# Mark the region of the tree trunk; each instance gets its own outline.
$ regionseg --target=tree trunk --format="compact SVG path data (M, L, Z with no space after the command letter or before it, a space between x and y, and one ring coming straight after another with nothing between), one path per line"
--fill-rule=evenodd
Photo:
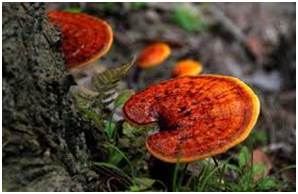
M92 169L91 154L86 142L86 133L91 130L89 125L76 113L69 92L70 86L75 84L72 77L66 70L61 49L60 32L47 20L44 5L40 3L3 3L2 37L3 41L2 58L3 68L2 88L3 96L2 102L3 124L2 140L3 184L5 190L13 191L96 191L92 182L99 177Z

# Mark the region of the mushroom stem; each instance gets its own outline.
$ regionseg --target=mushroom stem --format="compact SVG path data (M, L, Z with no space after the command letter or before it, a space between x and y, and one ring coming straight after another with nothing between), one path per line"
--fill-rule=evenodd
M141 68L137 66L135 69L134 73L133 71L132 80L132 84L131 82L132 86L130 87L132 87L136 90L140 89L139 88L138 86L141 70Z
M164 162L158 159L153 156L150 157L149 166L149 170L150 176L154 179L160 180L161 181L167 186L168 190L168 191L172 191L173 179L176 164Z

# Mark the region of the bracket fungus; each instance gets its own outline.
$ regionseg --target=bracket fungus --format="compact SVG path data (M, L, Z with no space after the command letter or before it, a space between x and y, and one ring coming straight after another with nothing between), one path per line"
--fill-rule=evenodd
M197 75L202 72L203 68L202 64L196 61L190 59L188 60L183 60L176 63L172 70L172 76L175 77L184 76L193 75Z
M111 28L109 24L102 20L85 14L79 13L72 13L60 11L49 11L48 16L52 22L60 27L62 35L62 49L66 60L67 68L70 69L81 67L88 65L102 56L109 50L112 44L113 40L113 33Z
M249 134L256 122L259 114L260 104L258 98L251 88L237 78L218 75L201 75L197 76L187 76L174 78L154 85L132 96L125 104L123 108L123 113L126 119L131 123L137 125L149 125L154 123L158 123L161 131L147 138L146 146L150 153L157 158L165 162L174 163L178 161L178 156L180 162L189 162L203 159L226 151L244 140Z
M169 45L165 43L156 43L147 47L140 53L138 58L137 61L138 66L143 69L153 67L158 65L168 58L170 56L171 50Z

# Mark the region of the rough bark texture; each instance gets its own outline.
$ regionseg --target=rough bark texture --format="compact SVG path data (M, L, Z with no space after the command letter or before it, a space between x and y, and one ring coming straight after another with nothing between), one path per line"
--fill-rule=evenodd
M2 85L3 89L2 111L3 115L2 150L3 156L3 182L7 191L82 191L93 190L90 180L96 179L97 175L91 170L91 160L86 142L85 135L88 125L76 114L69 93L69 87L75 84L71 76L67 73L60 47L60 32L48 21L43 4L35 3L3 3L3 19L2 23L3 32L2 37L3 41L2 60L3 81Z

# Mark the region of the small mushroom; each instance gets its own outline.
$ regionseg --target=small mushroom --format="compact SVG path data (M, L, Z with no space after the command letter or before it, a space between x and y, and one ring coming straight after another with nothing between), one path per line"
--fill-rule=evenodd
M150 68L158 65L168 58L170 56L171 50L169 45L165 43L156 43L147 47L140 53L138 58L137 61L138 66L143 69L148 68Z
M71 69L81 67L88 65L102 56L109 50L112 44L113 40L113 33L111 28L109 24L102 20L85 14L79 13L72 13L60 11L49 11L48 16L52 22L60 27L62 35L62 49L65 56L66 64L68 69Z
M202 64L196 61L189 59L187 60L183 60L176 63L172 70L172 75L173 77L186 76L192 76L197 75L202 72L203 68Z
M150 68L155 67L160 64L164 61L169 57L171 53L171 49L169 45L165 43L159 42L160 43L155 43L150 45L143 50L142 50L137 59L137 65L130 80L129 79L129 84L130 86L135 88L135 90L138 90L136 83L139 83L139 78L142 71L142 69L146 69Z
M123 113L126 119L131 123L137 125L149 125L154 123L158 123L161 131L151 136L147 139L146 146L150 153L157 158L165 162L174 163L178 161L178 156L180 162L189 162L203 159L224 152L243 141L249 134L256 122L259 114L260 104L258 98L251 88L237 78L218 75L201 75L197 76L187 76L175 78L156 84L132 96L125 104L123 108Z

